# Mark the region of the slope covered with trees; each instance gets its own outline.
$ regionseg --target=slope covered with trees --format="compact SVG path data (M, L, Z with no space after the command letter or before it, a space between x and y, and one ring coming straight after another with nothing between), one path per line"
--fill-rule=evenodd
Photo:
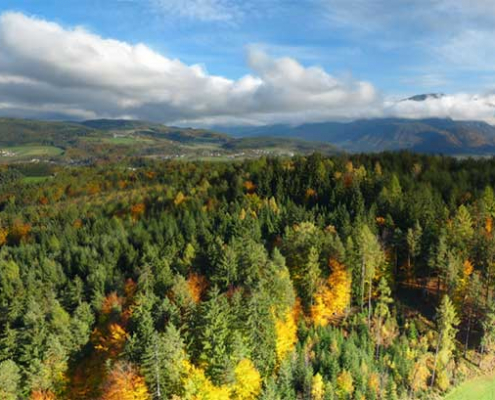
M0 399L316 399L433 399L474 374L490 371L495 365L495 310L492 299L495 280L493 219L495 215L495 160L466 160L401 153L393 154L324 157L264 158L230 163L133 161L88 167L50 167L53 177L40 184L24 183L18 165L0 169Z

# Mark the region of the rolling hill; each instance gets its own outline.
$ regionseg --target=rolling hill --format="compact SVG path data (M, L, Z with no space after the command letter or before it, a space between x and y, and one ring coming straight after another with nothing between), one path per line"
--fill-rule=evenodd
M137 156L167 158L189 158L256 157L262 154L282 155L303 154L319 151L325 154L334 154L338 151L334 146L300 139L291 139L271 137L235 138L223 133L219 133L211 130L168 126L144 121L102 119L79 122L54 122L22 119L0 118L0 162L51 160L55 162L89 162L99 159L112 159Z

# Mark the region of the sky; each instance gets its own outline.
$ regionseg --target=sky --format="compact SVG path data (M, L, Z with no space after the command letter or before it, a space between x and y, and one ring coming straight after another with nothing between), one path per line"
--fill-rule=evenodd
M383 117L476 119L495 124L495 0L124 0L0 0L0 116L57 119L130 118L193 126L319 122L323 121ZM421 93L442 93L446 95L419 102L405 99Z

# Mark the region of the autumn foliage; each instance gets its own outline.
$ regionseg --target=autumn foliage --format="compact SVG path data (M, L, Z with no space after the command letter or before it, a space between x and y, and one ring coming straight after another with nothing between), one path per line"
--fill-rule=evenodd
M195 303L199 303L204 293L208 286L208 283L205 277L195 273L191 273L187 280L187 285L192 298Z
M151 399L143 377L139 376L134 368L129 363L116 363L108 375L105 384L101 400L147 400Z
M326 281L318 289L314 299L314 303L311 309L311 314L312 320L315 325L319 325L326 326L335 315L344 312L350 303L351 295L351 276L344 265L333 259L329 263L332 271Z
M298 305L297 305L292 309L288 309L282 317L276 320L276 350L278 363L280 362L290 353L294 350L295 345L297 342L297 327Z

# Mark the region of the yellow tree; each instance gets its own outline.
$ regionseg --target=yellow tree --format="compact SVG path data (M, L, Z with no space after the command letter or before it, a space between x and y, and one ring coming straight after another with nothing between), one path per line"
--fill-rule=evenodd
M311 395L313 400L323 400L325 394L323 378L322 377L318 372L313 378L312 380L311 391Z
M311 315L314 325L326 326L334 315L344 312L350 303L351 295L351 288L352 280L351 275L345 266L336 260L330 260L330 266L332 271L325 283L318 288L311 310Z
M354 385L353 378L350 372L344 369L337 377L337 391L339 398L343 398L345 399L351 397L354 391Z
M223 385L221 386L215 386L205 374L204 369L196 367L186 360L183 364L183 380L184 394L182 397L183 400L231 400L231 391L229 387Z
M261 390L261 376L250 359L242 359L237 365L234 372L235 374L235 384L232 389L233 395L233 399L240 400L253 400L257 398Z
M284 315L280 318L276 319L275 323L276 331L276 348L277 360L279 364L286 356L294 350L295 345L297 342L297 324L298 304L292 309L288 308Z

